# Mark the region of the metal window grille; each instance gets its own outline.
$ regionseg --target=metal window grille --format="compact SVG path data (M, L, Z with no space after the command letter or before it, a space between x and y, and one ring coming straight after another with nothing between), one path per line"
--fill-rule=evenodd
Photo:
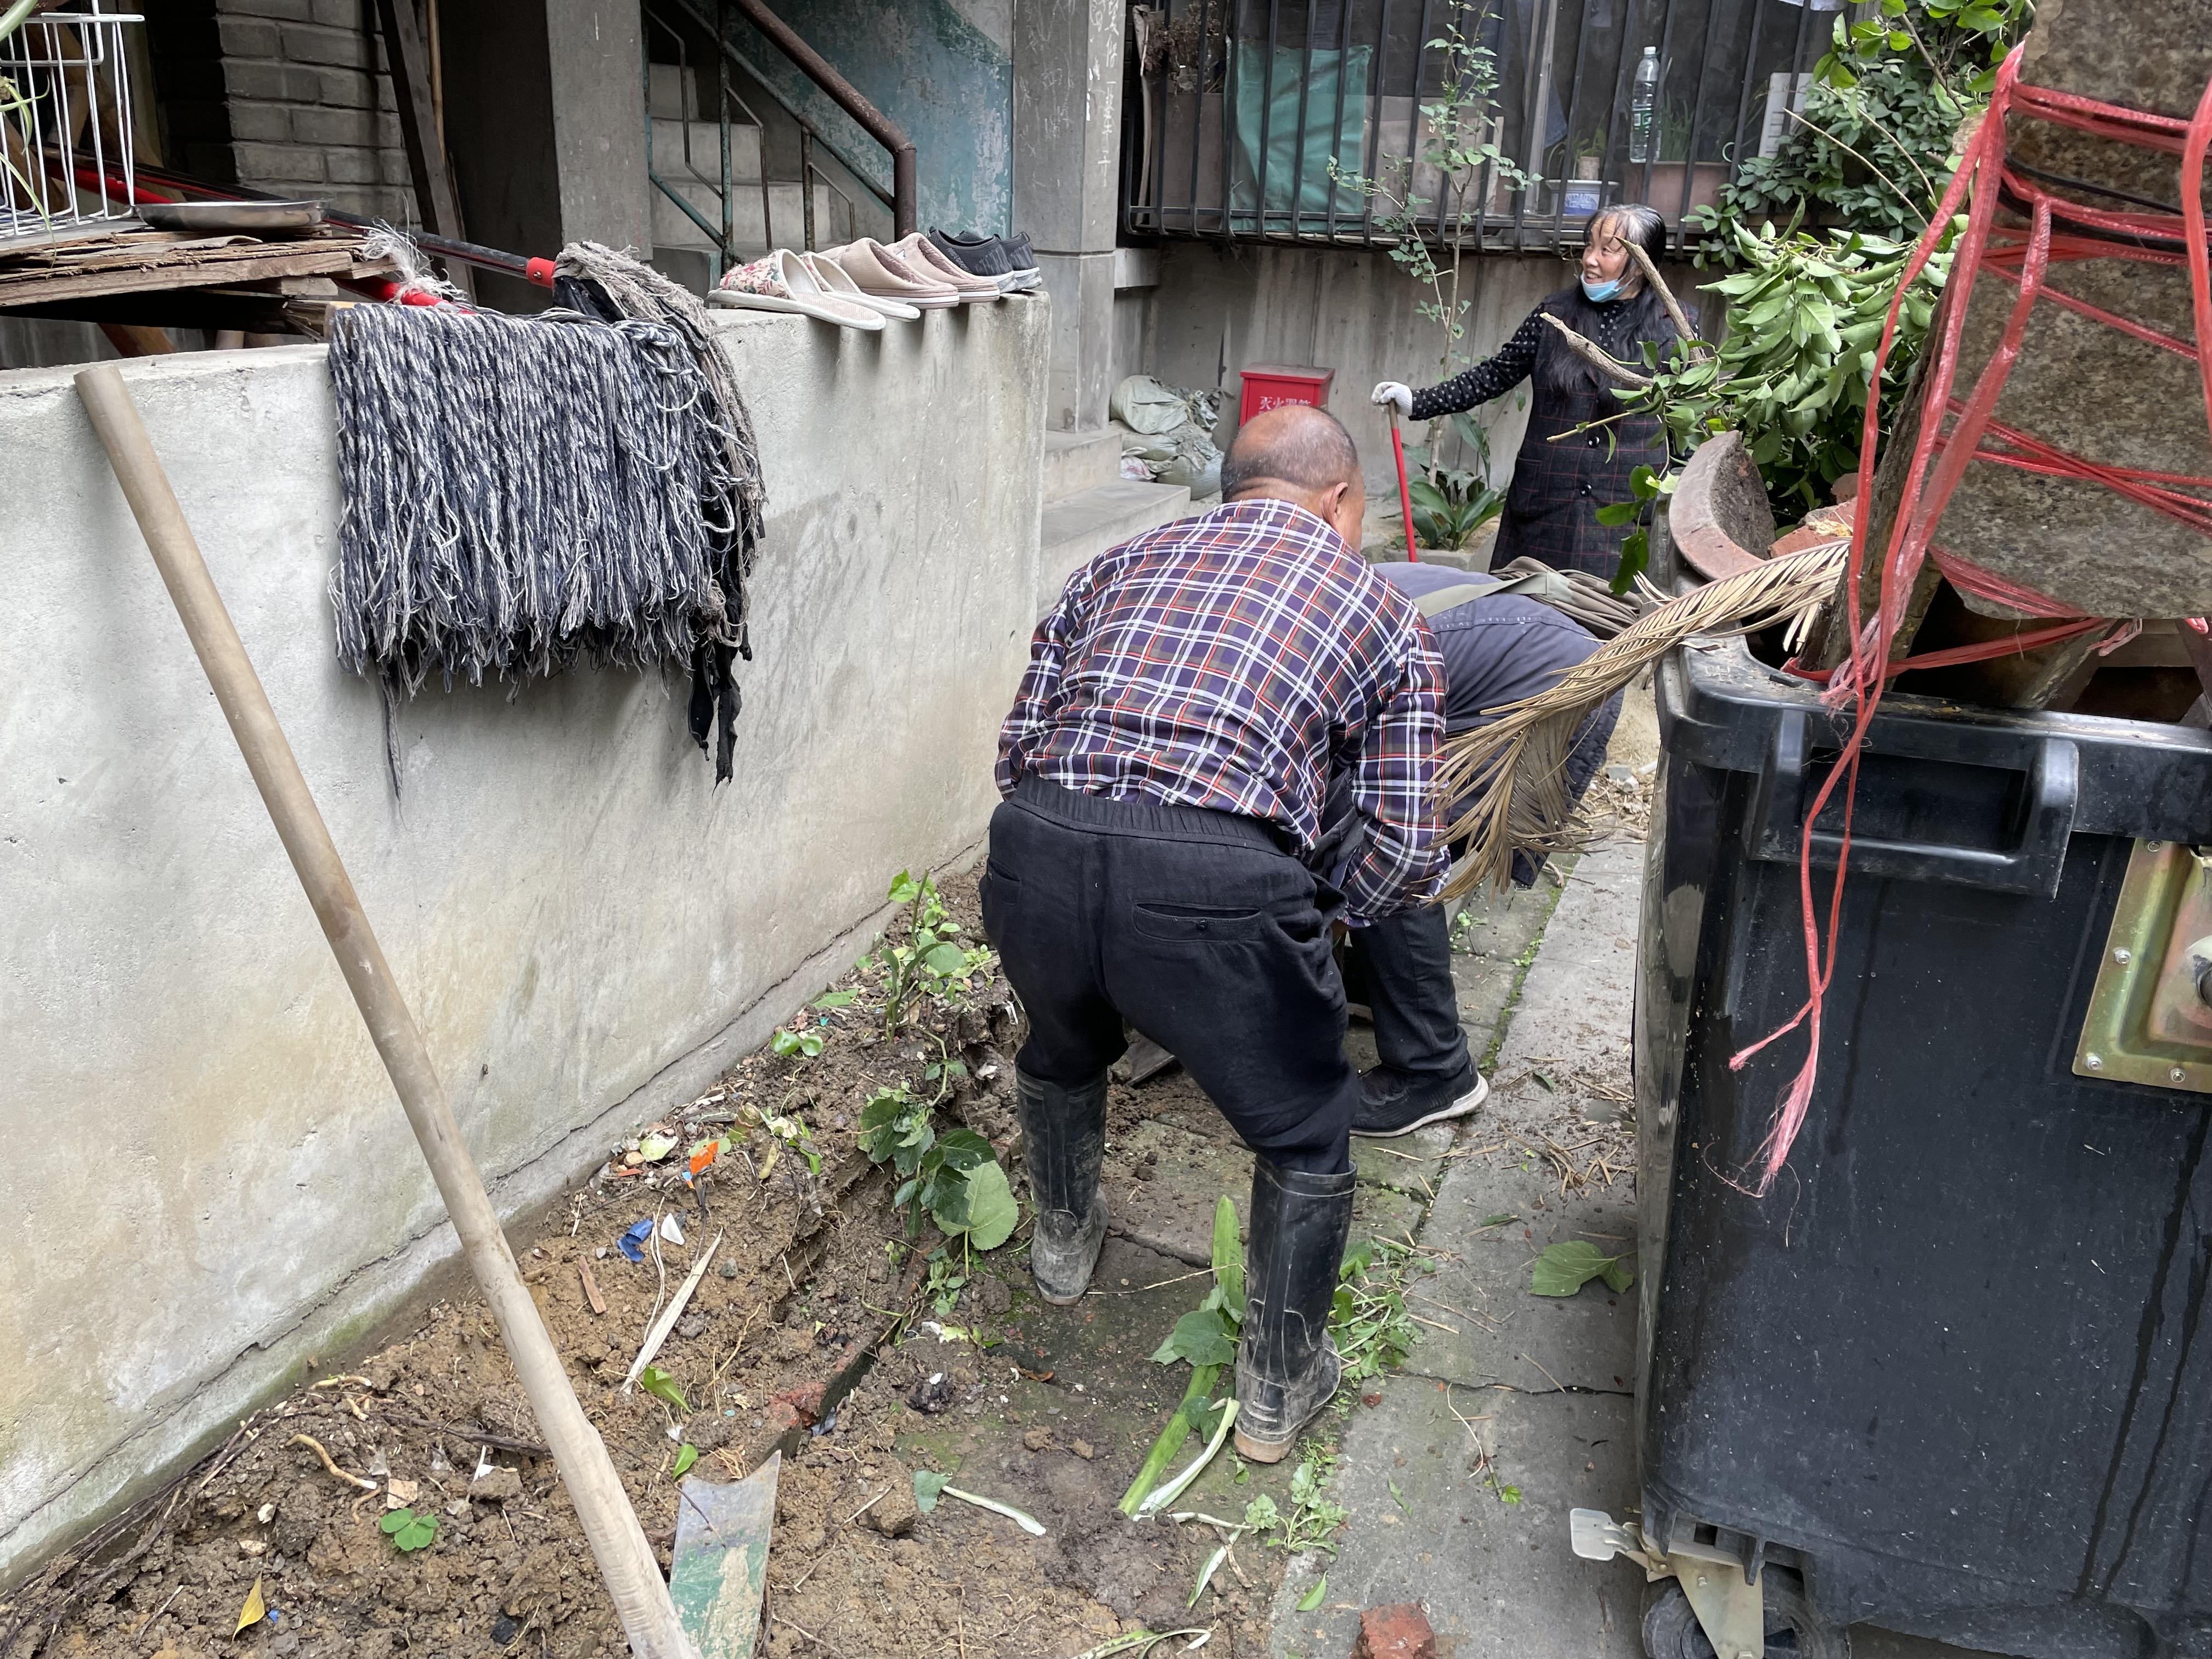
M0 242L69 239L131 217L135 199L135 152L131 91L122 28L143 22L142 15L103 10L102 0L92 0L88 9L34 14L0 44Z
M1406 234L1390 204L1345 181L1346 174L1384 181L1409 203L1413 234L1429 242L1497 251L1573 250L1596 209L1624 202L1646 203L1662 213L1678 246L1685 213L1713 201L1745 159L1772 152L1790 129L1844 0L1164 0L1135 9L1134 100L1125 122L1124 223L1133 234L1311 244L1389 245ZM1432 158L1447 76L1472 60L1440 46L1455 33L1486 55L1487 136L1528 183L1494 166L1462 173L1456 191ZM1659 68L1648 122L1637 132L1635 71L1649 46Z

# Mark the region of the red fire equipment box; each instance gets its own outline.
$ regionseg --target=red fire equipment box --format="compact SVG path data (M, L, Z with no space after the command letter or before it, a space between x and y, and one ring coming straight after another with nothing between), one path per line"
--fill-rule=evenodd
M1253 364L1242 370L1242 390L1239 413L1239 425L1267 410L1289 405L1325 407L1334 370L1318 367L1277 364Z

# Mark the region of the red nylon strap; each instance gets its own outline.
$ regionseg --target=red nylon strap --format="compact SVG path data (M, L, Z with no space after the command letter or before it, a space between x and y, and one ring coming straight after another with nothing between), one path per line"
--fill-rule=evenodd
M1843 750L1806 811L1798 864L1808 996L1789 1022L1732 1057L1733 1069L1801 1024L1808 1029L1808 1052L1739 1184L1757 1195L1770 1191L1803 1123L1818 1072L1825 994L1834 972L1860 756L1887 682L1903 671L1981 659L2112 626L2106 651L2132 634L2136 624L2075 617L2050 599L1932 547L1934 532L1967 465L1976 460L2100 485L2194 528L2212 534L2212 503L2186 492L2212 489L2212 481L2095 465L1993 419L1993 411L2020 352L2027 322L2039 297L2197 362L2209 425L2212 412L2212 278L2201 191L2205 156L2212 140L2212 83L2187 122L2021 82L2019 48L2002 64L1990 104L1903 274L1881 334L1862 431L1861 476L1873 477L1879 428L1879 392L1905 296L1939 249L1954 218L1972 195L1966 227L1957 239L1923 404L1951 417L1923 422L1881 563L1879 602L1822 696L1830 708L1854 709ZM2181 213L2107 211L2057 198L2003 164L2008 114L2017 113L2179 157ZM2196 346L2046 287L2049 264L2108 258L2189 266ZM2033 616L2064 619L2048 629L1892 662L1891 649L1923 564L1931 556L1953 585ZM1994 353L1964 398L1954 395L1968 297L1984 267L2020 290ZM1812 884L1813 828L1839 787L1844 792L1841 836L1827 909L1825 949ZM1851 617L1863 615L1860 554L1869 543L1872 489L1856 495L1845 588ZM2026 230L1994 224L1998 202L2007 194L2027 209ZM2180 254L2138 246L2141 238L2180 243Z

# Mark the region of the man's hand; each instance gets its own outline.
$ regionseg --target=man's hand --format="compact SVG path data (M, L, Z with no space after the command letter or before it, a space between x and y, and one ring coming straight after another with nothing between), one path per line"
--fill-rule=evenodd
M1376 384L1370 395L1371 403L1379 405L1395 404L1401 416L1408 419L1412 417L1413 393L1410 388L1402 383L1386 380Z

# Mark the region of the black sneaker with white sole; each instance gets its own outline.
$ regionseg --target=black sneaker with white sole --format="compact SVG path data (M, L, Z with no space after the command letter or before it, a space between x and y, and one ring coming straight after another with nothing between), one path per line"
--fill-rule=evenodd
M1041 273L1036 267L1031 245L1026 234L1006 240L997 236L964 236L933 228L928 234L930 241L948 258L965 270L994 282L1002 294L1028 290L1041 283Z
M1380 1065L1361 1075L1361 1097L1355 1110L1351 1133L1365 1138L1389 1138L1405 1134L1433 1123L1469 1115L1480 1108L1489 1093L1486 1080L1470 1065L1443 1081L1414 1076Z

